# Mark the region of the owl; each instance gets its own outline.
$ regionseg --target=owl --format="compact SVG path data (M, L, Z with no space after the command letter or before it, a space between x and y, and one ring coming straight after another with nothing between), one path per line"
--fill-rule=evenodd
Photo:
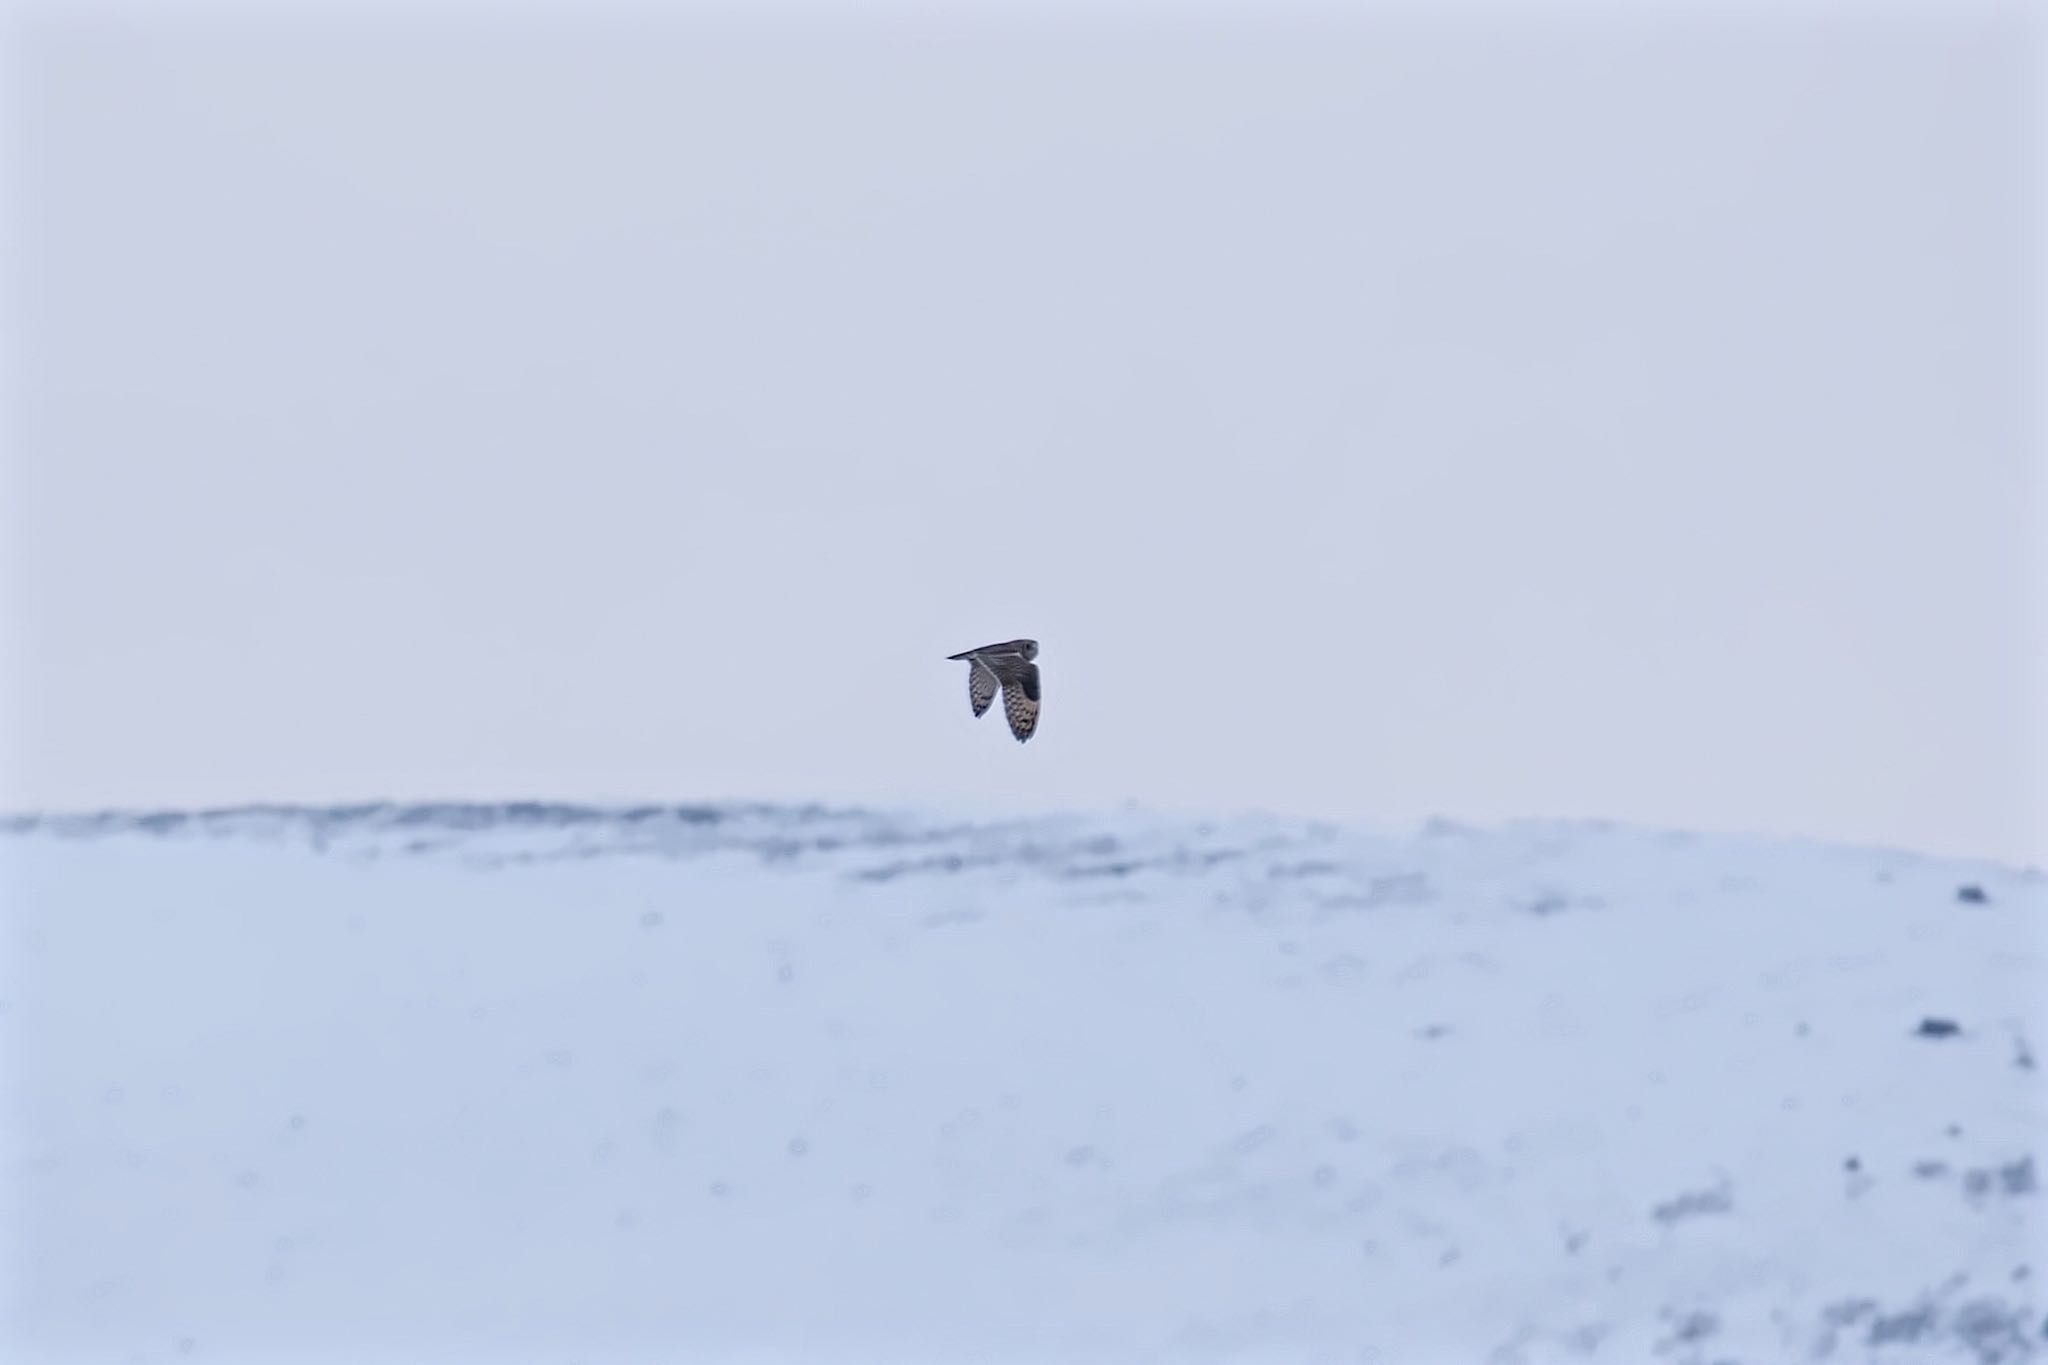
M969 666L969 696L974 715L978 718L989 708L998 689L1002 692L1005 713L1011 732L1019 742L1028 741L1035 732L1041 701L1040 673L1035 661L1039 646L1034 639L1018 639L966 651L947 657L953 661L966 661Z

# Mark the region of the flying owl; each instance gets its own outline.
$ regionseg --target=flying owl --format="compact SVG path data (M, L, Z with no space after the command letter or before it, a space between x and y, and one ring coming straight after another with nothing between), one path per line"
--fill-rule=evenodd
M1035 733L1040 705L1040 677L1037 665L1038 643L1027 638L989 645L947 657L951 660L969 663L969 696L974 715L978 718L989 708L998 689L1003 695L1005 714L1011 731L1019 742L1027 741Z

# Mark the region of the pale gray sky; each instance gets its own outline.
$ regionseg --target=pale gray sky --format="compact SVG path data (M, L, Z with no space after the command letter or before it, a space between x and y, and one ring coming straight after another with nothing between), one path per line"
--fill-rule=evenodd
M1567 815L1799 834L2048 861L2048 673L2030 209L2033 45L2022 6L1697 5L1618 9L1011 8L970 21L903 6L757 10L432 6L413 10L37 7L16 12L8 93L3 806L47 808L391 797L774 798L1261 807L1388 819ZM1030 746L968 716L956 650L1024 633L1043 641L1047 709Z

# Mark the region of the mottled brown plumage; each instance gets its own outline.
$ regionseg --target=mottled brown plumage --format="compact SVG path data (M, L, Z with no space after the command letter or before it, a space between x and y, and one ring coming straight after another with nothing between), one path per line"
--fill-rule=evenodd
M969 663L969 698L975 717L979 717L988 709L998 689L1003 694L1005 717L1013 734L1020 743L1034 735L1040 707L1040 677L1035 661L1039 646L1035 640L1019 639L974 649L947 658Z

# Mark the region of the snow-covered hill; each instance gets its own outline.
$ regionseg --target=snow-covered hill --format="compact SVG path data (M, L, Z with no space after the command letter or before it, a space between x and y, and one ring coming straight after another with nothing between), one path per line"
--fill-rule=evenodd
M1177 821L1134 814L991 823L824 809L447 805L14 820L0 837L5 1287L0 1356L9 1361L1604 1361L2027 1360L2048 1358L2043 1217L2048 884L2037 874L1883 852L1552 825L1387 835L1280 820Z

